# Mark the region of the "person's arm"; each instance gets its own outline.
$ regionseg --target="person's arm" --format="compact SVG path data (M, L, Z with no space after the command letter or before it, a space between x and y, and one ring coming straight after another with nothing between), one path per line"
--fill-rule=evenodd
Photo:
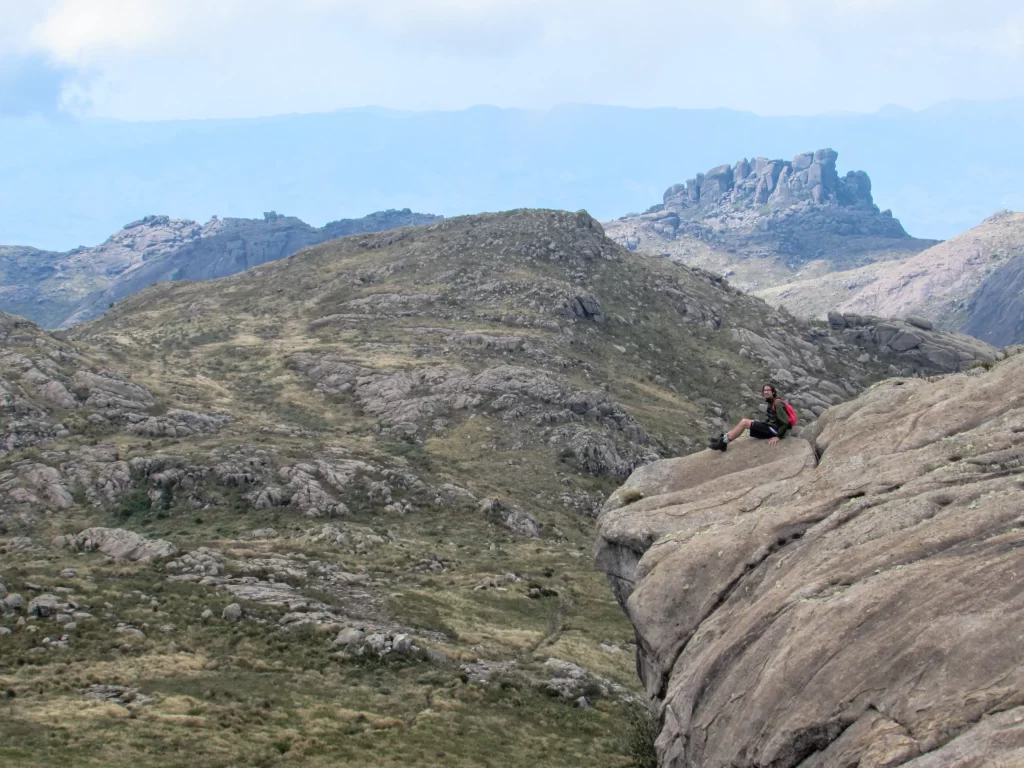
M783 439L791 427L784 403L780 398L775 400L774 407L779 426L777 427L779 439Z

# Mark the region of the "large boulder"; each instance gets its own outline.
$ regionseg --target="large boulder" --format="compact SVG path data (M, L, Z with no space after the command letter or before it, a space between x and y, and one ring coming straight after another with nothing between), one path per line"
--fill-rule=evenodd
M740 438L724 454L708 451L638 469L608 501L599 522L596 557L637 633L639 674L659 716L658 753L664 768L700 766L834 768L908 765L914 768L1019 763L1024 753L1024 646L1019 642L1024 610L1019 574L1024 572L1024 355L996 365L934 380L896 379L877 384L858 398L828 410L806 433L808 439L790 438L775 446Z
M110 557L146 562L155 558L171 557L179 551L172 543L158 539L148 539L134 532L115 528L94 527L82 531L78 534L59 537L54 541L58 546L67 547L86 552L98 551Z

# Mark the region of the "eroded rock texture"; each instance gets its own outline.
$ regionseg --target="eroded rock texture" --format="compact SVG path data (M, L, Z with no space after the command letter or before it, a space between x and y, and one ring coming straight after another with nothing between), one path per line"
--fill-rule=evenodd
M663 766L849 768L1024 765L1024 468L1024 356L1015 356L986 372L983 368L934 380L889 380L826 412L803 438L788 438L775 448L743 437L722 454L711 450L638 469L604 506L595 555L638 634L638 671L660 715L659 757Z

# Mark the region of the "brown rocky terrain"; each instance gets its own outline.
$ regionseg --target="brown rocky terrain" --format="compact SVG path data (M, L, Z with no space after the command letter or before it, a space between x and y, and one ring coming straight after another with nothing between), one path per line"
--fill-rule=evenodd
M598 524L596 559L637 633L639 674L659 716L658 755L662 766L892 767L1007 766L1024 764L1024 661L1019 640L1024 600L1018 576L1024 566L1024 440L1024 355L994 365L935 379L891 379L824 413L810 429L771 448L755 440L739 439L724 454L708 451L642 466L606 502Z
M360 219L342 219L317 229L298 219L269 212L261 219L213 218L205 224L162 216L148 216L130 223L97 247L82 247L63 253L13 246L0 246L0 310L27 317L45 327L67 327L102 314L110 304L155 282L171 280L205 280L229 275L291 254L304 247L347 235L429 223L439 217L413 213L407 209L376 212Z
M0 689L10 693L1 760L27 766L65 764L226 766L302 759L315 766L355 760L380 765L487 765L499 753L507 765L624 765L627 753L615 740L637 699L632 633L585 556L601 504L639 466L699 449L707 435L757 407L759 383L774 377L805 421L891 375L920 376L990 364L1003 354L981 342L917 326L849 316L831 324L799 321L709 274L621 248L585 213L526 210L461 218L336 240L216 281L157 283L119 302L101 317L65 331L48 332L21 318L0 314L0 577L6 595L0 617Z

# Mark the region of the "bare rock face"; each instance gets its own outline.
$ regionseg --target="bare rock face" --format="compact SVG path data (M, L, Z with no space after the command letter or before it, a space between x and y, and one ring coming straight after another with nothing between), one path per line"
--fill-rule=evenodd
M935 242L912 239L889 210L881 211L872 199L870 177L863 171L850 171L841 177L837 170L838 152L828 148L799 154L790 161L760 157L739 160L734 166L722 165L667 189L662 202L641 215L632 214L608 225L608 235L633 250L641 245L643 234L656 235L654 242L693 239L748 255L780 257L790 267L818 258L839 262L857 259L868 253L895 249L917 253Z
M864 347L902 355L904 359L924 369L952 373L977 363L993 363L998 357L1000 352L987 343L968 335L935 330L931 321L921 317L911 316L904 319L888 319L834 311L827 314L830 328Z
M1024 566L1024 355L993 366L930 381L891 379L828 411L800 438L790 438L774 447L744 437L723 453L708 451L639 468L607 502L599 522L596 559L637 632L638 671L660 717L660 766L816 768L905 765L926 768L983 764L1018 765L1024 754L1024 647L1020 642L1024 602L1019 576Z
M487 498L481 501L479 505L479 510L485 517L506 528L513 533L528 538L540 538L540 527L536 520L521 508L517 506L507 504L499 500Z
M172 544L164 540L151 540L131 531L113 528L93 527L76 534L57 538L54 543L61 547L70 547L84 552L98 551L111 557L145 562L156 558L171 557L177 553L177 548Z

